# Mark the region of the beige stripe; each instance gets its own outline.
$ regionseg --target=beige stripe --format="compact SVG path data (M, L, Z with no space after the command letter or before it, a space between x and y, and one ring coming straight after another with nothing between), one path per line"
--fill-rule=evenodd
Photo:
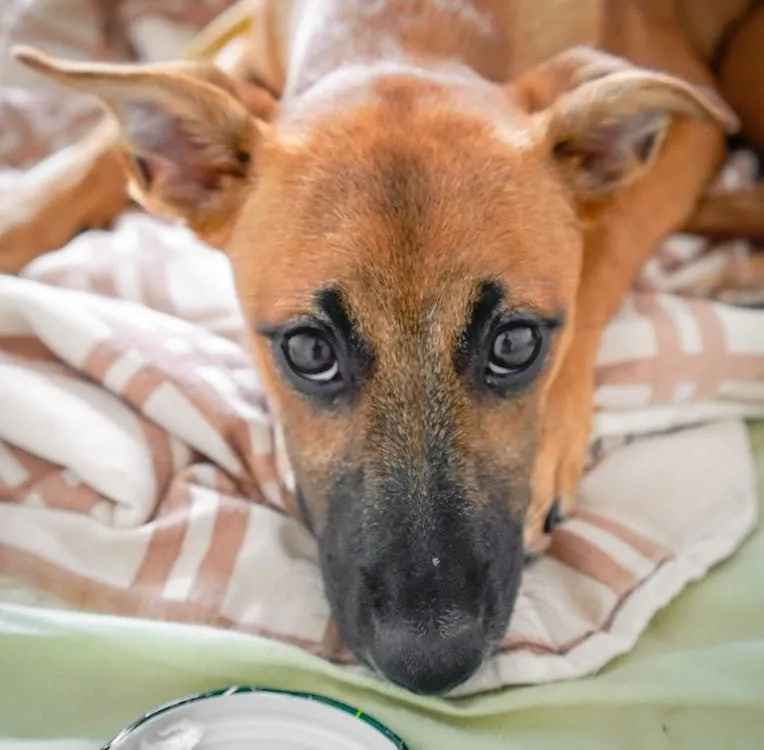
M163 497L172 481L174 470L174 458L171 443L172 437L164 430L140 415L136 415L138 423L150 453L155 481L156 492L158 497Z
M7 442L3 442L4 447L23 468L29 477L19 485L9 486L0 481L0 501L19 501L48 475L54 474L59 471L61 467L38 456Z
M249 507L240 500L233 500L225 495L220 495L211 543L199 567L191 592L192 599L202 602L216 611L221 610L246 534L250 513Z
M617 596L622 597L636 586L639 580L635 574L620 565L598 547L590 542L561 527L552 537L548 553L551 557L611 589Z
M0 572L42 590L48 591L81 608L102 613L126 615L139 615L153 619L206 624L229 629L235 629L296 646L319 656L326 656L322 644L317 641L290 636L248 623L240 624L195 602L174 602L160 599L155 596L156 590L147 592L139 588L122 589L90 579L59 567L27 551L0 545Z
M104 498L91 487L78 480L73 484L67 480L64 469L50 474L29 489L38 493L47 507L62 510L89 515L95 506Z
M156 491L159 497L163 495L172 478L174 469L174 459L171 444L172 436L139 413L136 418L148 448L154 472ZM121 396L134 406L140 408L156 387L164 381L154 369L142 368L129 379ZM83 369L92 377L102 383L110 370L121 358L121 354L114 351L114 345L108 340L97 345L87 357Z
M574 517L600 529L612 535L632 548L644 557L655 563L659 563L671 558L673 555L672 551L660 544L651 540L632 529L608 518L599 515L585 508L579 508L574 512Z
M123 397L135 407L143 411L146 403L156 390L165 384L172 381L162 372L149 365L142 368L130 377L123 390ZM196 407L196 399L191 398L184 393Z
M136 420L140 428L149 451L153 468L157 495L161 497L172 479L174 468L174 460L171 444L172 437L165 431L141 415L136 415ZM120 352L114 350L113 342L106 340L95 346L86 359L83 368L90 376L102 383L113 366L121 360L122 356ZM142 374L139 370L128 382L125 388L124 396L129 398L134 379Z
M96 344L88 354L82 366L83 371L102 384L111 367L120 359L120 352L115 349L115 345L113 339L107 339Z
M636 383L650 384L653 388L653 403L672 403L679 387L688 383L696 384L695 400L717 396L720 385L724 380L759 381L764 375L764 355L733 355L727 351L724 331L716 309L705 300L686 299L682 301L687 313L694 316L703 341L701 353L687 355L682 352L674 318L659 304L657 296L637 293L634 297L635 308L652 321L658 346L656 356L597 367L597 381L600 386L632 385Z
M731 379L749 382L759 382L764 376L764 355L733 355L721 352L721 379L711 383L713 373L714 378L720 377L715 368L709 365L711 355L705 351L701 354L684 356L673 365L671 382L677 385L687 382L698 382L706 379L704 396L715 396L721 381ZM652 384L656 378L655 373L657 368L664 369L666 359L659 363L653 357L597 367L597 377L598 385L613 386L632 385L636 383ZM696 392L695 399L700 393Z
M0 352L13 356L34 361L61 363L61 360L39 339L33 336L28 336L0 335Z
M199 354L186 358L174 357L168 363L165 351L150 351L157 348L156 341L125 326L124 321L106 319L114 331L123 347L133 346L149 360L160 364L145 366L129 379L123 390L123 397L137 409L144 411L148 400L160 386L168 383L186 398L209 425L227 443L239 462L245 465L250 458L248 425L231 410L229 403L194 373L194 365L199 364ZM232 364L241 365L244 355L239 353L226 351L214 357L206 356L206 360L224 368ZM276 481L275 470L270 462L257 458L254 462L258 481ZM255 484L247 489L252 497L261 498Z
M268 504L260 488L267 483L278 484L279 480L276 469L275 454L271 451L264 453L259 453L254 450L250 425L242 420L236 419L225 434L230 445L235 446L237 456L248 470L249 476L239 478L244 492L249 498L261 503ZM279 512L284 509L278 507Z
M147 598L155 596L163 589L182 548L187 526L187 508L190 503L189 490L186 484L174 483L170 492L160 505L160 515L152 523L152 535L140 566L136 572L132 584L137 590L142 590Z
M211 463L204 457L199 457L179 475L191 484L197 485L201 487L213 489L220 493L234 495L241 495L241 489L234 480L215 464Z
M661 307L656 296L648 294L634 294L634 306L637 311L652 321L656 342L657 349L654 360L659 366L653 370L653 377L649 381L653 388L652 403L663 403L670 401L676 389L677 381L674 374L683 359L681 344L674 319L665 309Z
M702 337L703 367L699 367L694 379L697 384L697 391L696 398L712 397L716 394L720 384L725 378L728 363L733 359L726 351L726 342L724 332L716 311L713 306L703 301L687 299L685 303L689 312L695 316ZM764 355L760 358L760 367L764 367Z

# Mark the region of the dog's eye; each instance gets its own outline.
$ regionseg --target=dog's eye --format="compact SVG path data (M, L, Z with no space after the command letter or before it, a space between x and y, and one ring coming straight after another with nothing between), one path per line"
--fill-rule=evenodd
M321 383L327 383L333 381L339 374L339 366L337 357L333 346L324 333L318 330L304 329L293 332L284 339L282 345L285 359L290 368L299 376L308 380Z
M507 325L498 330L493 339L488 360L488 374L495 377L503 377L519 373L529 368L536 360L541 348L542 338L538 327L525 323L518 322Z

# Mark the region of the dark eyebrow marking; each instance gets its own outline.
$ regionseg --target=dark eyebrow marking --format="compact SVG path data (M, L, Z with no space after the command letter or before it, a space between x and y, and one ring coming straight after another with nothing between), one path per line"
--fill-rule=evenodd
M351 314L340 290L333 288L327 288L316 292L312 296L313 304L317 311L339 334L344 340L349 341L362 340L357 325ZM289 323L278 325L261 325L256 327L256 331L261 335L269 339L273 339L286 327L291 324ZM306 319L311 316L303 315L291 320L292 325L300 319Z
M314 297L315 305L319 310L332 325L343 340L355 362L354 372L349 376L358 383L370 377L375 361L374 351L369 343L364 339L341 291L335 288L327 288L316 293Z
M346 341L361 339L356 324L349 312L346 304L340 291L334 288L329 288L317 292L314 296L314 303L319 310L323 314Z
M479 284L476 295L472 303L467 324L457 339L456 347L454 353L454 366L458 374L464 374L469 364L469 354L479 346L487 323L490 321L506 297L506 289L504 285L493 281L484 281Z

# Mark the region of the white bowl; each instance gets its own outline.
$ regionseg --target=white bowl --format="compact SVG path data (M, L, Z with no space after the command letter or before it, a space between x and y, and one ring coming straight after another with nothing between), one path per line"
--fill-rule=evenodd
M361 711L340 702L313 694L271 690L249 687L235 687L227 689L194 695L157 708L134 723L102 749L109 750L406 750L406 744L388 729Z

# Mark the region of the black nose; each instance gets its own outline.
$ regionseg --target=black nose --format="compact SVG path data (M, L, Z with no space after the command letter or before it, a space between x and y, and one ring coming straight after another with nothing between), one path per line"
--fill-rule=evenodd
M419 629L398 623L377 625L370 653L373 664L384 677L413 692L425 695L435 695L444 693L465 681L476 672L481 665L486 651L486 636L478 621L472 618L447 618L435 628Z

